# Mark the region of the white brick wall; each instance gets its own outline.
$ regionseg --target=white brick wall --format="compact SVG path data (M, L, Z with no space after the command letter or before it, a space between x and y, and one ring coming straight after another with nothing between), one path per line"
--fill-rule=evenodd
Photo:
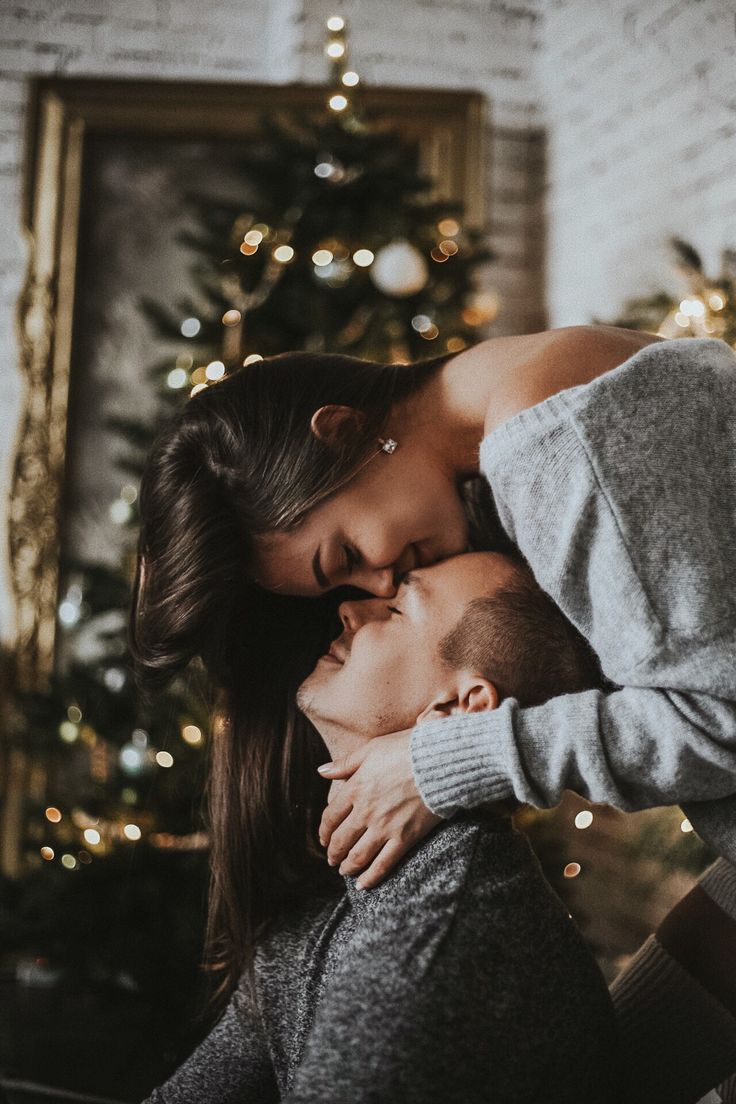
M492 180L503 191L496 212L503 230L498 284L508 300L503 325L512 330L538 324L539 285L525 280L522 268L539 265L533 253L528 255L523 241L528 230L526 169L537 167L521 132L536 122L538 98L533 89L532 69L538 33L537 0L347 0L210 0L75 0L0 0L0 346L4 352L0 364L0 495L6 500L22 389L14 327L15 302L24 274L26 251L20 227L20 179L27 78L39 74L286 82L296 80L323 81L327 75L323 52L324 19L337 7L350 21L352 61L367 82L478 89L486 93L494 103L494 122L508 131L494 150ZM0 510L0 637L9 642L15 633L8 579L6 518ZM504 157L509 156L512 166L504 183ZM529 308L529 291L537 301L534 318Z
M699 248L712 271L718 271L721 248L736 245L736 6L728 0L546 0L542 50L538 54L537 77L548 130L548 303L552 325L588 322L593 316L613 318L626 297L669 286L673 291L679 286L669 267L664 243L671 233L686 238Z

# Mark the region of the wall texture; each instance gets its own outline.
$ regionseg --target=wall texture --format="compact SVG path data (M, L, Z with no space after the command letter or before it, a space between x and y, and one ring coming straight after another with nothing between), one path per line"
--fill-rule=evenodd
M711 271L718 272L721 248L736 245L736 6L727 0L545 0L543 47L537 54L539 90L548 128L548 303L552 325L586 322L595 316L611 319L626 296L679 285L669 269L664 242L675 233L701 249Z
M23 383L18 372L14 311L26 264L26 247L20 224L21 175L27 82L33 75L106 76L273 82L322 81L327 77L323 48L325 18L336 8L349 19L352 62L367 82L481 90L493 104L494 137L490 147L488 187L495 197L493 236L498 256L493 276L507 306L498 328L508 331L543 327L539 255L540 144L534 128L539 116L532 71L540 28L535 0L506 3L501 0L348 0L344 3L306 0L177 0L8 0L0 6L0 348L0 497L6 502ZM0 510L0 638L11 641L15 630L9 579L5 509Z

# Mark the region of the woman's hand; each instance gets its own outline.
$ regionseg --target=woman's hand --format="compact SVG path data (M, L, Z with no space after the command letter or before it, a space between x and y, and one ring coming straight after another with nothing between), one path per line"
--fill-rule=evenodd
M320 842L328 848L327 857L331 866L339 865L340 874L363 873L356 885L360 888L372 888L383 879L405 852L443 820L428 809L421 798L413 775L410 746L412 729L371 739L363 748L319 769L323 777L341 781L333 783L319 829Z

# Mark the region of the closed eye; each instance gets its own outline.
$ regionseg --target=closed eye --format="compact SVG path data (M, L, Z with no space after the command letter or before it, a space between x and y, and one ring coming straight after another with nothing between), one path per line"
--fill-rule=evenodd
M347 545L342 545L345 555L345 570L349 576L352 572L353 568L360 562L360 556L352 549Z
M397 615L402 616L402 611L396 607L392 606L387 606L388 610L392 613L399 614Z

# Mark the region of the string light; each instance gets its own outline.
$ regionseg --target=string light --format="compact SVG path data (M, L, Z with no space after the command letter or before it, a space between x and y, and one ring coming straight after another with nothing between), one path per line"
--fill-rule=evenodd
M334 41L327 44L325 51L330 58L337 59L343 57L345 53L345 47L344 43L338 41Z
M342 31L345 27L345 22L343 18L339 16L332 16L327 19L327 28L332 32L337 32Z
M244 236L244 243L253 246L258 247L263 240L264 235L262 231L254 228L248 231Z
M329 107L336 112L340 112L346 109L348 105L348 100L343 94L333 94L329 100Z
M329 265L333 260L334 255L332 251L328 249L317 249L312 256L312 261L316 267L323 267Z
M170 389L181 389L187 384L187 372L182 368L175 368L167 375L167 384Z
M188 317L181 324L180 331L184 337L190 338L198 335L201 329L201 324L199 320L193 317Z
M682 820L680 825L680 829L683 834L689 833L693 831L693 827L689 819L686 818Z
M226 311L222 317L222 324L227 327L230 327L238 325L242 319L241 311L233 308ZM189 367L191 367L191 357L190 359L190 363Z
M90 845L99 845L101 841L101 836L99 830L92 828L84 829L83 836L84 840Z
M455 236L459 233L460 229L459 223L455 219L449 218L443 218L438 224L439 233L446 238L450 238Z
M164 768L170 768L174 762L173 756L169 752L163 751L156 752L155 760L158 765Z
M359 74L352 70L347 70L342 75L341 79L343 84L347 87L353 87L357 86L360 80Z
M207 383L199 383L192 388L190 392L190 397L194 397L198 393L203 390L207 388Z
M581 872L581 867L579 863L575 862L570 862L564 868L563 875L567 880L578 876Z
M279 263L284 264L289 263L294 258L295 252L291 246L287 245L280 245L273 250L273 259Z
M574 822L576 828L583 830L588 828L593 823L593 814L588 810L582 810L576 814Z
M263 360L262 355L255 353L247 355L243 362L243 366L248 366Z
M140 839L142 835L140 827L131 823L125 825L123 828L123 834L128 840L136 841Z
M59 823L62 818L62 814L58 808L52 806L45 809L45 817L52 823Z
M210 362L206 367L205 372L207 378L211 380L216 380L222 378L225 374L225 364L219 360Z
M191 724L183 727L181 734L184 741L192 746L197 746L202 743L203 737L201 730L198 726Z
M373 252L365 247L357 250L353 253L352 260L356 266L365 268L370 266L373 262L375 258Z

